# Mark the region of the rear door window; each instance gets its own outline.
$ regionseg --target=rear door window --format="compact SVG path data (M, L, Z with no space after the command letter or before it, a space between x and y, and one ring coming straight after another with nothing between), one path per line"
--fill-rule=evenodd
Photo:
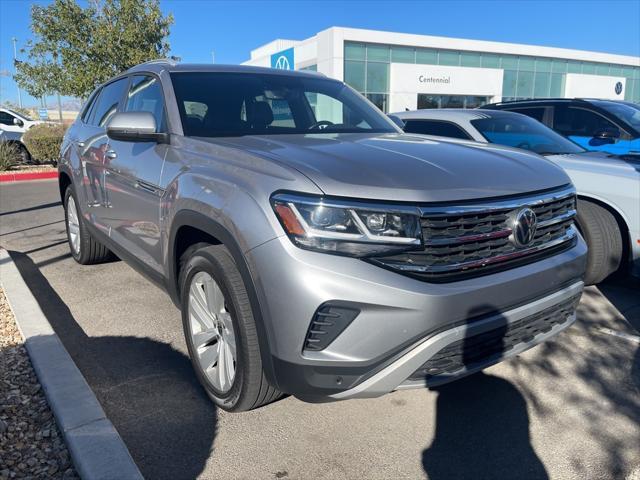
M422 134L446 137L462 139L472 139L461 127L449 122L430 120L405 120L404 132L411 133Z

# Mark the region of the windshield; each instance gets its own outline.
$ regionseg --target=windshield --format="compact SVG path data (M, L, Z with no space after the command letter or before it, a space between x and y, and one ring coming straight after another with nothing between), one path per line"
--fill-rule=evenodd
M629 104L623 103L600 101L594 101L593 103L599 107L607 111L614 116L619 118L635 129L640 131L640 106L637 107Z
M171 76L185 136L216 137L229 136L322 133L381 132L396 132L395 126L384 115L357 93L342 83L327 79L302 76L246 73L206 72L173 72Z
M513 114L506 116L500 116L471 120L472 125L491 143L529 150L542 155L566 154L580 153L586 151L580 147L532 118L519 114Z

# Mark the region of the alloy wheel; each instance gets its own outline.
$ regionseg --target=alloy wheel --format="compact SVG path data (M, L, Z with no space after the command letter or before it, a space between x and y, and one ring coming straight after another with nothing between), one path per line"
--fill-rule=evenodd
M233 384L236 372L237 353L235 332L230 312L227 309L225 297L217 282L207 272L198 272L191 280L188 303L189 307L189 321L191 341L199 364L204 374L218 391L224 393L228 392Z

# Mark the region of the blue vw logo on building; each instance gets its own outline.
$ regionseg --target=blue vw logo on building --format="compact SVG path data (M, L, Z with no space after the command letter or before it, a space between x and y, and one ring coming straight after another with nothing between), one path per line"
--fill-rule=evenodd
M617 82L615 85L615 92L618 96L619 95L622 93L623 87L622 82Z
M295 70L294 55L294 48L290 48L271 55L271 67L273 68L285 70Z

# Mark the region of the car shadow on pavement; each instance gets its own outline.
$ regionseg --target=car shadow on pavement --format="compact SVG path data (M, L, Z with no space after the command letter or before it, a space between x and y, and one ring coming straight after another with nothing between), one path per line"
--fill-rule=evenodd
M136 463L146 478L162 479L195 478L203 471L206 462L211 454L216 433L217 413L215 406L208 398L194 375L189 358L167 344L144 338L125 336L88 337L76 321L71 312L28 255L14 251L8 251L51 325L91 386L107 415L122 437Z
M529 431L529 419L526 400L517 388L509 381L481 371L454 382L430 388L437 393L435 434L431 445L424 450L422 459L423 467L430 480L459 479L503 479L524 478L534 480L548 478L547 471L531 445ZM501 321L491 345L493 357L500 358L505 352L504 336L507 332L507 320L500 316ZM463 364L471 369L477 361L474 337L468 337L462 342ZM469 318L477 317L475 310L470 312ZM483 307L482 312L497 310Z

